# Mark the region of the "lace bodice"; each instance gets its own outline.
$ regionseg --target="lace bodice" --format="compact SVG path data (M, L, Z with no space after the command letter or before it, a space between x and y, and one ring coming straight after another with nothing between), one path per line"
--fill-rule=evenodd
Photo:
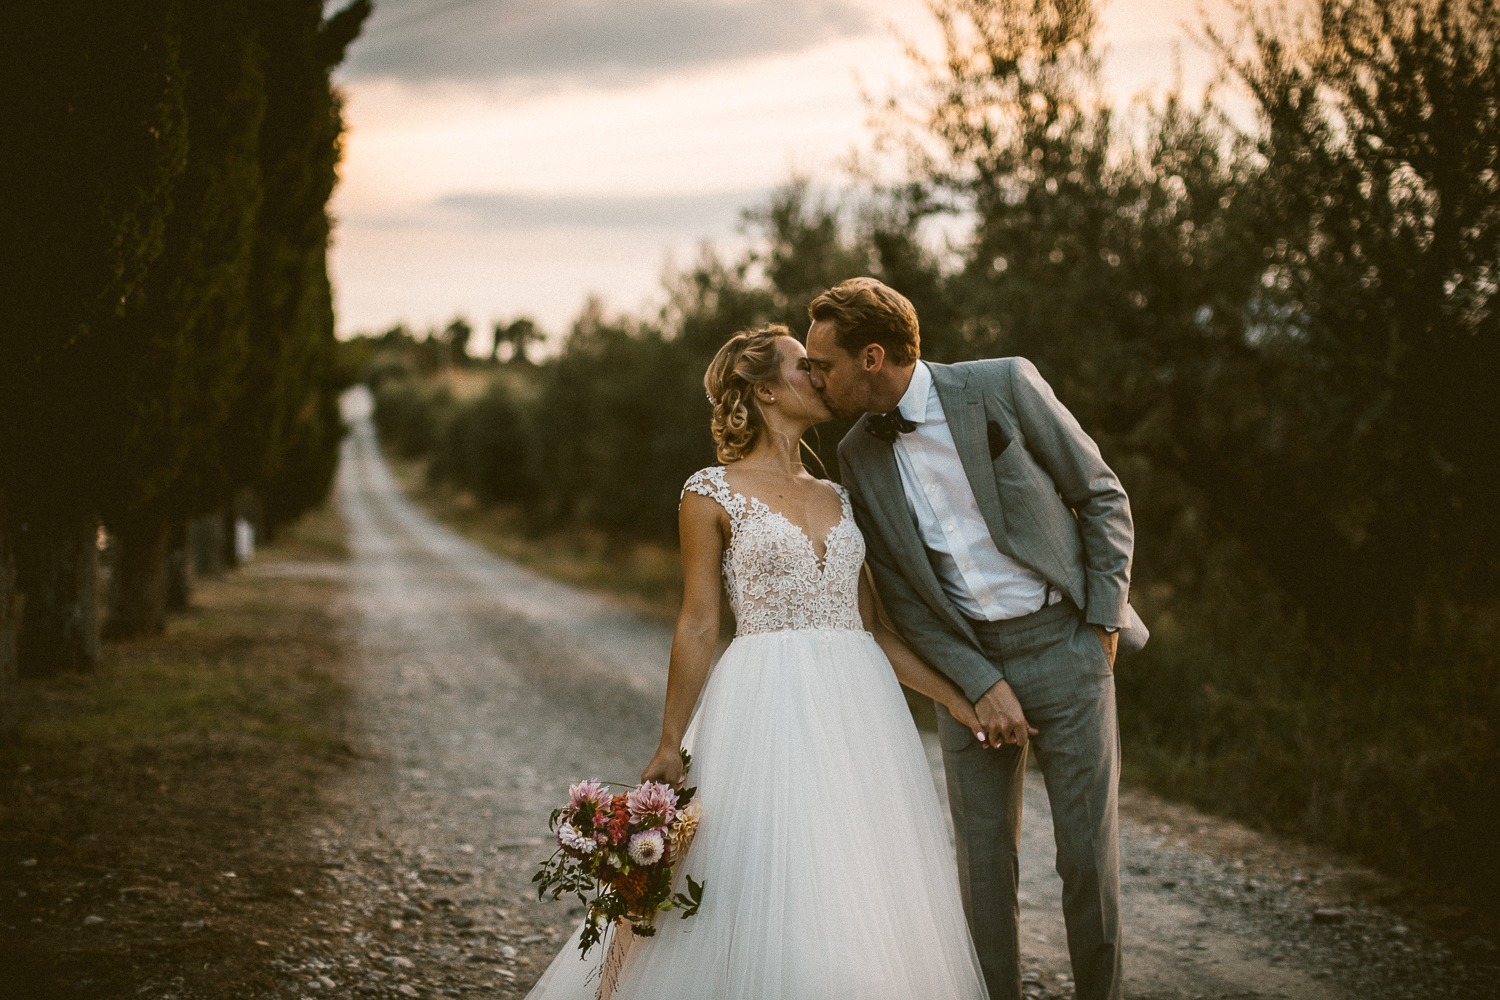
M855 523L848 494L840 485L833 484L842 501L842 517L827 535L824 559L819 565L812 541L800 528L758 499L734 492L727 484L723 466L697 471L684 486L683 495L690 490L715 500L726 510L731 522L731 541L723 556L722 569L725 586L737 620L737 636L793 629L864 630L858 607L858 584L865 553L864 541Z

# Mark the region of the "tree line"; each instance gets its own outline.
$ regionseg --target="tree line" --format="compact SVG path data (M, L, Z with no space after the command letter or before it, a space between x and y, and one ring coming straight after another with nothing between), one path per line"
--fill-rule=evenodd
M335 182L343 122L330 75L371 10L370 0L355 0L325 19L321 0L228 0L212 4L151 0L128 4L85 0L68 5L30 4L11 13L0 49L1 96L10 148L0 240L7 247L0 343L0 707L14 677L93 669L97 661L101 603L106 634L123 637L161 632L168 607L183 600L180 572L188 526L194 519L234 553L217 526L249 511L269 531L321 500L329 487L342 431L336 396L350 378L339 362L326 260L330 223L326 206ZM110 593L95 594L100 527L113 541Z
M1174 95L1145 108L1118 110L1100 93L1095 6L1088 0L938 0L946 51L924 66L925 88L877 107L877 149L901 158L904 179L843 204L821 201L799 182L745 213L755 246L732 262L711 251L669 281L660 315L612 317L590 302L553 356L538 365L501 365L483 394L460 400L420 371L451 355L452 339L417 340L400 330L368 343L380 431L388 448L428 458L429 474L493 503L517 505L535 532L586 524L621 538L674 542L677 493L690 472L714 462L700 377L712 353L735 330L775 320L805 331L807 301L845 276L873 274L909 296L920 315L923 357L940 362L1019 354L1032 359L1101 447L1130 492L1138 532L1132 598L1156 632L1151 645L1117 674L1128 774L1206 807L1359 852L1389 868L1469 886L1476 901L1500 899L1495 835L1500 789L1500 660L1500 464L1495 461L1500 164L1500 14L1494 0L1322 0L1304 23L1241 6L1238 35L1202 34L1253 110L1253 121L1236 121L1217 89L1199 103ZM845 425L820 427L814 447L836 478L834 449Z

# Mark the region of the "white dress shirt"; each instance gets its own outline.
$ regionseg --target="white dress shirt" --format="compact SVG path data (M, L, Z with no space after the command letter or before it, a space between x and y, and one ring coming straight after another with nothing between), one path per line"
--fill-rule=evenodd
M1046 581L1033 570L997 550L966 475L929 369L918 361L910 385L897 406L901 414L918 425L914 431L898 435L893 450L908 505L942 588L960 612L971 619L992 621L1020 617L1061 598L1060 590L1049 593Z

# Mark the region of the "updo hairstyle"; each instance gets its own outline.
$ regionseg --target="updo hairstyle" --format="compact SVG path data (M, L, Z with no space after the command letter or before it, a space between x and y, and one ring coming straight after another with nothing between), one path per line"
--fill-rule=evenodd
M722 346L710 364L704 378L704 387L713 406L711 426L718 459L726 464L742 459L752 450L763 429L763 418L754 395L755 387L780 381L782 361L777 343L778 338L794 336L784 324L772 324L758 329L738 332Z

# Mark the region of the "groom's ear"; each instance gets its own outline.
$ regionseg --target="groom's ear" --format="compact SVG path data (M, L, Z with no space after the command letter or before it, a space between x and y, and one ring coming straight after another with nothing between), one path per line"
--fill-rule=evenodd
M866 373L871 375L878 374L883 367L885 356L885 348L877 342L866 345L862 354L862 366Z

